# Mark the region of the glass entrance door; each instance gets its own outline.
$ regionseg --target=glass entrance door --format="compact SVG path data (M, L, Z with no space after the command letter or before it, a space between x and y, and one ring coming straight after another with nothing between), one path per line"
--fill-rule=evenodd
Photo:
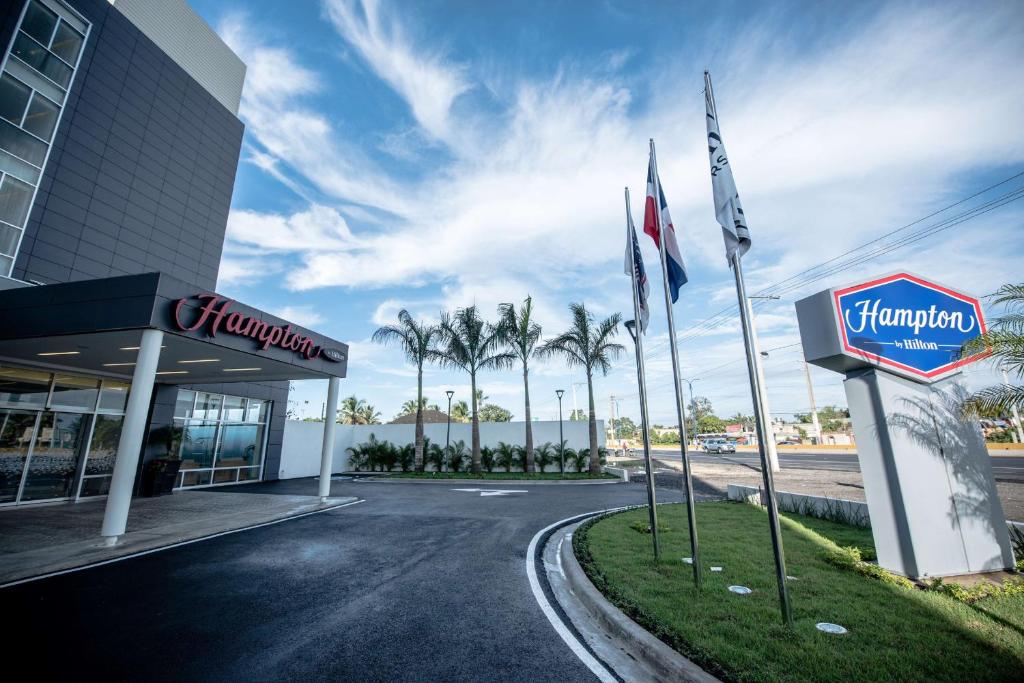
M23 476L35 428L38 413L34 411L25 411L0 408L0 504L16 501Z
M35 501L70 497L73 493L78 466L87 438L91 416L86 413L42 412L36 439L30 457L24 483L19 501Z

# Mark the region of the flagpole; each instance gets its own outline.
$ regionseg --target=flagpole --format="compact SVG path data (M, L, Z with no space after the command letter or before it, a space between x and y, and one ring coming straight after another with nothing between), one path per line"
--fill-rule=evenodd
M665 229L662 224L660 179L657 169L655 146L653 138L649 140L654 187L655 219L659 237L658 243L666 307L677 415L680 430L681 454L684 473L684 481L694 580L695 586L699 589L702 583L699 555L699 548L695 516L695 508L690 463L687 451L687 436L685 422L685 410L679 377L678 358L672 300L669 288L666 248Z
M729 260L734 273L753 406L762 474L766 495L771 537L773 546L781 613L784 621L788 626L793 627L793 619L787 585L787 577L772 470L765 439L768 432L764 413L763 388L760 384L751 315L741 264L741 249L735 248ZM709 73L705 71L705 83L709 105L717 127L717 112Z
M627 248L630 254L632 288L635 330L634 336L641 419L642 437L650 524L655 561L660 561L660 547L658 530L655 489L651 459L648 424L648 412L645 373L642 344L643 326L640 310L635 253L636 235L631 215L629 187L624 189L627 217Z

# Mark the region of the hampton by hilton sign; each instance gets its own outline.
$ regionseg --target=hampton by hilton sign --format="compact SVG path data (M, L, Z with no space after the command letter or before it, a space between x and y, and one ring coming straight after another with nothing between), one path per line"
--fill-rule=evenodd
M205 330L207 336L214 337L220 332L253 339L259 344L262 351L274 346L292 351L301 355L308 360L320 358L333 362L341 362L345 360L345 354L340 350L322 347L316 344L311 338L293 331L291 325L278 326L231 309L235 302L215 294L206 293L178 300L174 305L174 319L178 328L183 331ZM189 304L194 298L203 302L196 320L190 323L183 319Z

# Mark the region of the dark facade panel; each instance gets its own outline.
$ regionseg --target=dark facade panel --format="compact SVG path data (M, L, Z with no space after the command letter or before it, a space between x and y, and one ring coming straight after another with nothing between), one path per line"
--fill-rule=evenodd
M243 133L243 124L105 0L71 0L70 4L93 24L28 224L12 276L22 280L44 283L160 270L211 290L216 286L216 270L200 262L197 236L222 245ZM0 44L7 46L20 15L22 2L0 3ZM97 249L108 249L108 257L100 258ZM131 249L118 250L119 244L129 244Z

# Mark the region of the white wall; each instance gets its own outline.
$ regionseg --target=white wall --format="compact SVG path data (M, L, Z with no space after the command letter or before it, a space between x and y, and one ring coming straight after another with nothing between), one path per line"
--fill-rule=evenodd
M320 470L320 457L324 423L318 422L307 422L288 420L285 426L280 467L278 476L283 479L318 475ZM415 424L359 425L338 425L335 429L333 472L348 471L346 450L353 445L367 440L370 434L399 446L414 441ZM521 446L525 441L525 422L520 421L500 423L480 423L481 446L496 447L500 441ZM589 447L588 421L563 421L564 437L569 448L577 449ZM559 438L559 421L533 421L532 426L535 447L547 442L557 445ZM447 423L424 425L426 437L432 442L443 446L445 442ZM451 426L451 441L464 440L468 448L471 441L471 424L453 422ZM603 420L597 420L599 446L605 446L605 433Z

